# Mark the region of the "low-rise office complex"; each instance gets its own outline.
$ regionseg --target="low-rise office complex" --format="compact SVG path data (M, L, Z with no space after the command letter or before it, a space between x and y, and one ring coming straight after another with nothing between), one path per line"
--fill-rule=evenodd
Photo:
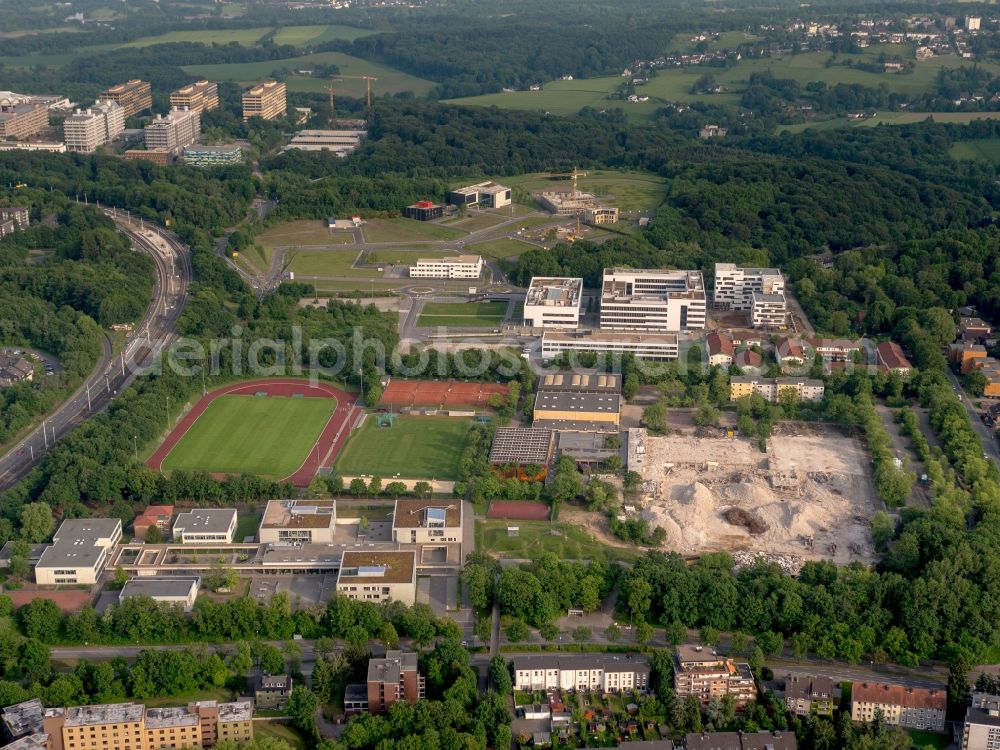
M171 108L186 109L199 113L213 110L219 107L218 88L216 83L205 80L202 80L173 91L170 95L170 104Z
M586 352L619 356L627 353L632 354L637 358L653 361L669 361L678 359L679 348L677 336L673 334L645 333L623 333L607 331L559 331L545 330L542 337L541 357L545 362L568 352Z
M720 656L711 650L705 650L701 646L677 646L674 667L674 688L679 698L694 696L704 704L713 699L720 699L729 696L740 706L756 698L756 687L753 676L748 664L736 662L730 658Z
M110 553L119 542L122 534L121 520L117 519L69 519L62 522L51 543L42 553L35 567L35 581L41 585L58 585L95 584L104 569Z
M611 268L604 270L601 299L600 328L607 330L634 331L661 331L674 332L703 329L706 321L706 298L702 274L698 271Z
M205 167L238 164L242 162L242 148L238 145L191 145L183 149L182 156L185 163L192 166Z
M525 691L557 689L617 693L624 691L646 692L649 684L650 666L643 656L629 654L533 654L517 656L513 658L514 690Z
M777 268L741 268L731 263L715 263L713 303L718 309L748 311L752 309L754 292L766 295L784 295L784 278Z
M286 112L286 85L282 82L268 81L255 86L243 93L242 99L243 113L243 120L247 121L254 117L260 117L266 120L272 120L284 116Z
M206 508L196 508L178 515L173 526L173 540L182 544L232 544L237 524L237 514L235 509Z
M376 602L391 600L412 604L416 598L416 566L415 551L381 551L377 552L345 551L342 558L336 584L336 591L352 599Z
M447 193L447 203L458 206L466 206L477 205L488 208L500 208L511 204L511 189L491 181L488 181L465 187L457 188Z
M321 151L329 151L341 157L346 156L355 151L360 146L362 141L367 134L366 130L303 130L297 132L282 150Z
M126 115L122 107L113 101L98 101L86 110L78 110L64 120L63 127L66 149L71 152L91 153L101 146L109 143L123 134Z
M440 258L419 258L416 264L410 266L409 275L412 278L476 279L482 275L484 262L482 256L467 254L452 257Z
M438 502L430 500L408 499L396 499L393 517L392 530L393 541L400 544L417 544L454 543L462 541L462 503L457 500L450 502Z
M766 400L773 403L779 402L783 396L788 397L794 394L794 398L800 401L822 401L825 390L823 382L817 379L787 377L775 378L763 378L751 376L733 376L730 380L730 400L735 401L755 393L760 394Z
M401 209L403 217L421 221L427 221L436 219L442 217L444 212L444 205L433 203L433 201L422 200Z
M259 531L259 539L260 543L283 544L331 544L334 540L336 521L336 501L331 499L325 500L305 500L289 499L269 501L264 512Z
M99 95L100 100L113 101L121 107L126 118L140 113L152 107L151 86L149 82L134 79L127 82L110 87Z
M576 329L579 325L582 301L583 278L561 277L533 277L526 292L523 314L524 325L528 327L550 329Z
M186 612L192 611L197 598L201 578L194 576L190 577L141 577L133 578L126 582L119 595L119 602L124 603L127 599L139 597L148 597L158 603L163 603L181 607Z
M164 151L170 153L174 153L196 142L200 136L200 115L198 111L186 109L172 109L168 115L164 116L158 114L144 129L144 140L147 149Z
M872 722L880 712L884 722L891 725L898 725L906 728L939 732L944 731L947 694L944 689L917 688L894 684L859 682L853 682L851 694L851 719L858 722Z

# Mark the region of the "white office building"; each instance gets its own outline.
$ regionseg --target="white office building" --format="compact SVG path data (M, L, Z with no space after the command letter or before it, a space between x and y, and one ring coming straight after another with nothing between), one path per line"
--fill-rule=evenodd
M554 329L576 329L579 324L582 300L583 278L559 277L532 277L525 299L523 317L525 326L537 328Z
M785 326L787 314L787 304L784 294L778 293L769 294L753 291L750 312L751 326L758 328L781 328Z
M498 208L510 205L511 201L511 189L507 187L491 181L488 181L469 186L457 188L447 193L447 202L452 205L461 206L477 205L488 208Z
M481 256L473 255L461 255L453 257L436 259L420 258L415 265L410 266L409 274L411 278L477 279L481 276L484 263Z
M777 268L740 268L731 263L716 263L715 268L714 297L713 302L717 309L751 311L753 304L754 292L768 295L784 294L784 278Z
M656 331L675 332L704 329L706 319L706 299L703 276L700 271L614 268L604 270L601 299L600 329L614 331Z
M559 331L545 330L542 336L541 357L543 361L549 361L566 352L572 352L620 355L628 353L633 355L637 358L655 361L672 361L678 358L678 340L676 335L663 333L621 333L601 331Z

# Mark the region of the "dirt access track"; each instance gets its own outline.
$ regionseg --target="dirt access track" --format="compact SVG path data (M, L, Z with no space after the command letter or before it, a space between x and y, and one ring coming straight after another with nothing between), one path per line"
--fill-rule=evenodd
M726 438L724 431L708 428L687 428L665 437L644 436L645 454L639 470L643 477L645 491L639 512L653 526L661 526L668 532L664 547L688 555L716 551L763 553L793 570L808 559L831 559L840 564L875 561L875 554L870 535L871 514L882 507L872 484L869 453L858 439L846 436L833 426L804 423L780 423L767 443L767 453L760 452L755 442L738 437Z

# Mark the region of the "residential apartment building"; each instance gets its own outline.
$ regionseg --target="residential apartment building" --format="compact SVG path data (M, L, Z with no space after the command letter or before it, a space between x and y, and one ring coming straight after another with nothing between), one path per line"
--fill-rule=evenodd
M983 339L990 337L992 333L992 326L980 318L976 317L968 317L962 316L959 322L959 333L962 338L972 340L981 343Z
M183 149L182 156L185 163L192 166L203 167L238 164L242 162L242 148L238 145L192 145Z
M961 372L965 375L975 369L983 361L987 359L988 355L988 351L984 345L975 343L970 340L962 339L951 344L948 351L949 361L958 364Z
M418 671L417 653L397 650L388 650L384 658L371 658L368 665L367 684L368 711L374 714L386 712L393 703L404 701L414 704L425 697L425 679Z
M793 392L798 401L822 401L825 390L823 382L817 379L787 377L775 378L763 378L752 376L733 376L730 380L730 401L737 401L743 397L759 393L767 401L776 403L781 400L783 394Z
M48 125L48 108L45 104L34 102L19 104L6 104L0 103L0 139L15 139L22 140L30 138L45 129Z
M939 689L917 688L894 684L859 682L853 682L851 694L851 717L854 722L871 722L879 712L887 724L901 726L905 728L940 732L944 731L947 694L944 688Z
M202 80L179 89L170 93L170 108L187 109L199 113L217 109L219 104L217 83L206 80Z
M289 675L283 674L281 675L259 675L255 681L254 694L255 708L259 709L276 711L284 709L293 689L293 678Z
M971 705L967 708L962 730L961 750L995 750L1000 747L1000 697L984 693L974 692L971 697Z
M808 716L812 715L829 716L833 715L835 691L835 684L832 678L824 676L816 676L797 673L789 673L785 678L784 700L788 711L798 716Z
M698 646L683 645L677 647L675 654L674 671L674 688L680 698L691 696L697 697L704 705L711 700L729 696L740 706L756 698L757 693L754 679L748 664L739 663Z
M172 532L174 541L183 544L232 544L237 523L237 514L235 509L206 508L196 508L178 515L175 519Z
M706 337L706 345L708 361L711 366L717 366L728 367L733 363L734 351L734 345L731 337L723 333L713 332Z
M416 570L415 551L382 551L376 552L344 551L336 583L336 591L352 599L376 602L391 600L412 604L416 598Z
M0 726L4 742L9 742L41 732L43 727L42 718L44 711L44 707L39 699L36 698L8 706L0 709Z
M283 82L267 81L251 88L242 95L243 115L243 120L247 121L253 117L260 117L266 120L272 120L284 116L286 112L286 87Z
M672 361L678 358L679 348L677 336L673 334L661 333L619 333L603 331L557 331L547 330L543 332L541 354L543 361L548 361L568 352L587 352L619 356L626 353L633 354L636 358L654 361Z
M717 309L751 311L753 306L753 296L755 292L766 295L784 295L784 278L777 268L741 268L731 263L716 263L715 268L713 303Z
M523 315L524 325L528 327L550 329L576 329L579 325L582 301L583 278L561 277L533 277L529 285L525 298Z
M807 359L807 354L802 342L798 340L785 337L776 340L775 345L775 357L778 363L784 367L795 367L803 365Z
M843 362L850 361L856 353L862 352L863 346L861 340L839 339L807 338L802 341L828 362Z
M449 205L464 206L477 205L487 208L498 208L507 206L511 204L511 189L491 181L488 181L465 187L457 188L448 192L446 200Z
M596 654L534 654L517 656L513 658L514 689L527 691L557 689L617 693L628 690L644 692L649 686L650 667L645 657L631 654Z
M462 503L458 501L445 503L428 500L410 499L399 498L395 502L392 526L392 540L398 544L411 544L458 543L462 542Z
M86 110L77 110L66 118L63 124L64 138L67 151L73 152L92 153L101 146L111 142L120 136L124 131L125 116L123 108L111 101L98 101Z
M25 207L0 207L0 238L10 235L18 231L22 231L29 226L29 210Z
M331 499L323 500L307 500L288 499L268 501L259 529L258 541L262 543L333 544L336 524L336 501Z
M10 354L0 353L0 387L10 386L20 382L31 381L34 375L34 365L22 356ZM12 219L5 222L0 222L0 237L5 236L7 227L14 226Z
M121 107L125 118L138 114L152 108L151 86L149 82L134 79L127 82L110 87L100 94L99 99L113 101Z
M158 114L144 129L144 140L147 149L176 153L183 148L196 142L200 136L200 115L198 111L174 108L165 116Z
M409 273L410 278L433 278L478 280L482 274L484 263L482 256L467 254L457 256L435 259L419 258L416 264L410 266Z
M210 748L223 739L243 744L253 739L252 715L254 705L249 701L222 703L214 701L198 701L182 707L148 708L140 704L124 703L46 709L42 715L43 728L49 739L48 750L179 750L183 748Z
M769 294L755 291L752 295L750 311L750 321L752 326L759 328L776 329L785 327L787 315L786 297L781 293Z
M40 585L58 585L95 584L103 570L111 552L121 539L122 529L120 519L70 519L63 521L56 533L51 544L44 549L35 567L35 582Z
M798 750L797 739L793 732L783 731L768 731L762 730L757 732L734 732L690 733L685 736L685 750Z
M911 364L904 354L900 346L896 342L888 341L879 344L876 348L876 362L879 369L906 377L913 369Z
M662 331L673 332L704 329L706 316L706 299L702 274L697 271L649 270L613 268L604 270L601 299L600 328L607 330L632 331Z

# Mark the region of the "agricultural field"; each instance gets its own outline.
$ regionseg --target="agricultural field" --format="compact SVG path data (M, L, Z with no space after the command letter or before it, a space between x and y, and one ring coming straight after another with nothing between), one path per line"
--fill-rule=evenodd
M406 478L453 480L457 475L459 460L467 439L470 421L446 417L399 416L392 427L378 427L374 415L369 415L362 427L351 435L341 452L334 466L336 473L344 475L375 475L387 480L397 475Z
M336 408L337 402L332 398L300 398L223 395L214 400L169 453L163 463L163 470L198 470L216 473L238 474L246 472L280 480L294 473L303 463Z
M854 121L841 118L804 123L787 126L779 126L778 131L784 131L796 133L809 129L820 131L852 127L875 127L879 125L902 125L915 123L930 119L938 122L963 124L982 119L1000 119L1000 113L996 112L879 112L876 117Z
M958 141L953 144L949 152L952 158L959 160L966 160L983 161L993 163L1000 163L1000 139L991 139Z
M144 37L119 45L114 45L110 48L145 47L160 44L179 42L199 43L208 45L237 43L243 46L252 46L262 37L271 31L272 27L255 27L244 29L186 30L174 31L155 36Z
M489 301L487 302L450 303L429 303L425 304L418 319L417 325L423 327L451 326L462 327L480 327L489 328L498 326L503 321L508 305L506 301Z
M458 239L466 235L464 231L432 222L425 222L404 218L396 219L373 219L367 220L362 229L366 243L380 243L422 241L446 241Z
M588 175L578 179L578 189L591 193L610 204L618 207L622 212L643 211L651 211L658 207L666 194L666 185L664 179L652 173L638 171L608 170L590 170ZM532 193L545 190L571 190L571 182L567 180L551 179L546 172L504 178L505 183Z
M318 44L341 39L349 41L376 33L370 30L335 24L328 25L298 26L288 26L280 28L275 35L274 42L277 46L286 44L298 46L309 44Z
M532 521L489 520L475 522L475 548L503 558L524 559L535 559L547 552L552 552L563 560L634 561L640 554L637 550L627 548L606 546L583 529L567 523L543 521ZM518 526L517 536L509 536L508 527Z
M342 75L370 75L380 79L373 83L373 96L411 91L419 96L428 92L434 84L429 81L368 61L338 52L324 52L305 55L293 58L246 63L196 65L182 66L186 72L217 81L235 81L246 86L272 76L272 71L279 70L293 71L321 64L333 64L338 66ZM289 91L312 92L326 92L329 81L318 77L291 75L285 80ZM336 94L359 98L365 95L365 82L361 80L347 80L336 83Z
M569 81L554 81L545 83L541 91L522 91L488 94L451 100L453 104L476 106L495 106L507 109L534 110L542 110L555 115L568 115L577 113L581 108L588 106L598 108L612 106L606 96L624 81L619 75L598 78ZM613 106L623 106L624 102L619 100Z

